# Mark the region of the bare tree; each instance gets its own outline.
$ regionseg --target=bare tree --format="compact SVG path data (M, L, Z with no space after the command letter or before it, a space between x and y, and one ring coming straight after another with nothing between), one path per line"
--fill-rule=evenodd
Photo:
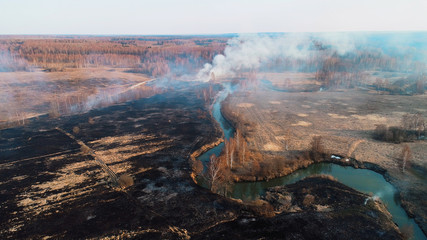
M421 134L421 132L425 131L425 121L421 113L410 114L408 113L404 115L403 114L401 122L402 128L408 131L415 131L417 134L418 139L420 138Z
M222 168L220 158L219 158L214 154L213 153L210 157L210 160L208 166L208 177L210 185L210 189L215 192L218 188L219 182L222 176L221 177L222 173L221 168Z
M228 140L226 139L225 138L224 143L225 154L227 166L231 165L230 164L230 144Z
M419 94L424 94L425 92L424 81L421 79L419 79L416 83L416 92Z
M379 140L386 141L386 136L388 129L387 125L383 124L376 124L375 127L374 133L373 135L375 139Z
M324 148L322 142L322 136L313 136L311 144L311 152L313 160L318 161L319 161L321 156L324 152Z
M242 153L241 157L242 155L241 163L244 164L245 162L246 146L247 144L245 140L242 145Z
M210 157L210 161L208 165L207 178L209 182L210 188L212 192L220 193L224 195L229 191L233 183L232 179L232 175L229 167L227 167L226 161L224 156L218 157L213 153Z
M409 163L412 157L412 151L409 146L410 145L405 144L402 149L401 156L401 160L400 158L402 165L402 172L404 172L406 167Z
M224 144L225 150L226 165L232 169L233 167L234 158L236 145L235 143L235 139L233 138L228 139L230 140L225 140Z
M229 142L230 146L230 169L234 168L233 167L234 155L235 149L235 145L236 145L234 141L230 141L232 142Z

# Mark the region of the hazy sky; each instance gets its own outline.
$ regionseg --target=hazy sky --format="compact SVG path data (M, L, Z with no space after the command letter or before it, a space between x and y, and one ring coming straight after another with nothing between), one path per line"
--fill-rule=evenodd
M0 34L199 34L222 33L274 32L365 31L427 31L427 0L257 0L119 0L115 1L111 0L0 0Z

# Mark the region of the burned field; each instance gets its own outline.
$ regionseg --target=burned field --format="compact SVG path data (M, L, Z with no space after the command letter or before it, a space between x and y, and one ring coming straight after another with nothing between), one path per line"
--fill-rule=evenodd
M25 124L30 118L48 114L54 117L84 112L96 108L103 107L133 99L150 96L157 92L144 84L152 80L147 75L127 72L127 69L102 68L87 68L85 69L68 69L61 72L47 72L40 69L37 69L32 72L0 72L0 90L2 93L0 107L0 128ZM138 96L134 90L138 90ZM132 91L135 96L132 96Z
M269 201L250 203L227 199L195 184L190 176L192 171L189 162L189 153L220 138L221 133L193 87L189 87L159 95L59 119L42 118L27 125L1 131L1 233L2 238L104 238L187 239L191 237L207 239L228 238L224 231L232 227L234 235L251 239L270 235L273 228L276 236L284 237L277 231L287 231L288 238L299 239L310 237L328 238L324 229L315 230L313 225L306 225L310 216L317 216L315 225L336 222L337 235L344 233L350 237L358 237L348 226L337 224L343 222L351 222L354 216L341 215L339 208L333 205L342 201L337 198L330 198L331 207L325 223L323 210L304 205L296 192L293 204L298 213L285 211L275 217L278 212L265 206ZM349 197L355 206L354 211L373 212L375 216L383 216L382 209L374 206L362 207L362 201L366 196L346 187L345 192L361 197ZM380 238L385 233L398 239L402 236L388 217L381 217L383 232L371 229L365 230L374 238ZM122 187L116 184L100 162L106 165L119 179L128 174L133 180ZM293 190L331 185L331 192L339 193L343 187L337 183L326 183L320 179L317 185L303 185ZM362 213L360 224L367 226L377 218L367 219ZM254 235L248 236L247 228L253 228ZM322 199L319 197L309 204L316 204ZM85 149L78 141L83 142L89 149ZM308 226L311 230L301 234Z
M201 201L211 201L214 196L203 189L196 187L189 176L190 172L187 157L189 152L220 135L212 126L212 120L208 117L201 118L195 108L205 112L202 100L187 91L182 91L140 100L56 120L41 119L22 127L1 130L1 218L2 226L1 235L8 238L37 237L45 236L75 238L105 235L120 230L135 229L140 226L149 226L158 229L151 231L146 229L148 235L168 231L169 226L183 225L187 227L200 224L191 218L185 218L190 222L181 222L181 217L202 210L203 204L197 203L200 207L197 211L188 209L194 207L194 194ZM97 163L92 155L85 153L77 142L55 128L63 129L83 142L95 152L95 157L102 160L116 175L128 174L134 178L134 184L125 190L111 184L111 178Z
M202 235L196 235L194 239L259 239L265 237L269 239L363 239L367 236L371 239L403 239L403 236L396 232L397 228L391 221L391 217L383 204L377 201L370 201L363 205L366 195L359 193L327 176L318 176L307 178L292 185L274 187L269 189L263 199L271 205L276 215L265 218L254 218L243 216L233 221L218 225L207 231Z

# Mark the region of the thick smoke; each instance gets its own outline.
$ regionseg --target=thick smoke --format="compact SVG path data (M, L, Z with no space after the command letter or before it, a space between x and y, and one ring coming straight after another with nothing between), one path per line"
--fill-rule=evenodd
M317 41L328 47L329 52L334 52L337 54L342 55L355 50L356 46L355 39L360 40L360 37L355 38L347 34L317 34L317 35L301 33L295 34L279 34L273 35L263 34L243 35L229 40L226 48L224 54L220 54L214 57L212 64L207 63L202 70L200 70L197 76L199 80L206 81L210 79L212 72L216 77L233 76L236 72L248 70L259 70L265 62L288 58L299 60L304 60L314 56L319 53L319 49L312 44Z

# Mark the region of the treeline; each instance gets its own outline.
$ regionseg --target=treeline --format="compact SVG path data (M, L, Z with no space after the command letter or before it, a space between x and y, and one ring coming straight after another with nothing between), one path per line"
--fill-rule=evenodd
M420 60L411 52L405 53L404 51L393 55L386 53L380 48L373 48L368 45L359 47L353 51L342 55L332 48L324 47L320 42L312 41L312 46L306 57L302 58L297 58L285 56L280 56L276 59L272 59L262 64L260 71L271 72L282 72L286 71L307 72L315 73L316 80L321 83L321 88L350 88L358 86L365 86L373 87L371 83L366 82L366 71L372 71L395 72L404 72L415 76L408 79L410 82L410 86L398 86L393 83L383 86L383 89L392 93L401 94L414 94L424 92L426 80L425 74L427 69L426 63Z
M35 67L40 67L48 71L61 71L65 68L74 68L97 67L102 66L124 68L130 68L130 71L143 73L155 76L171 72L176 74L185 73L198 70L207 62L211 62L214 56L223 52L226 45L227 38L201 38L203 37L169 39L169 37L139 37L115 38L99 37L101 38L73 39L4 39L0 40L0 71L27 71Z
M406 95L419 94L424 94L426 90L427 84L427 75L424 73L420 73L416 74L412 74L406 77L397 80L391 83L388 79L379 77L375 79L375 81L372 86L379 92L383 91L392 94Z
M393 94L407 94L424 93L424 87L426 79L425 75L426 67L425 63L414 61L409 58L402 58L399 56L389 56L379 52L362 51L354 54L348 54L344 56L333 56L324 58L320 64L321 68L316 71L316 79L321 83L323 87L330 88L340 87L349 88L360 86L368 86L380 88ZM398 82L389 83L384 79L379 79L373 84L366 81L366 71L404 72L413 74L405 80L408 86L404 86Z
M427 130L425 121L421 113L416 113L414 114L406 114L402 116L401 122L400 126L388 126L384 124L377 124L373 134L374 139L382 141L397 143L405 142L424 139L427 134Z

